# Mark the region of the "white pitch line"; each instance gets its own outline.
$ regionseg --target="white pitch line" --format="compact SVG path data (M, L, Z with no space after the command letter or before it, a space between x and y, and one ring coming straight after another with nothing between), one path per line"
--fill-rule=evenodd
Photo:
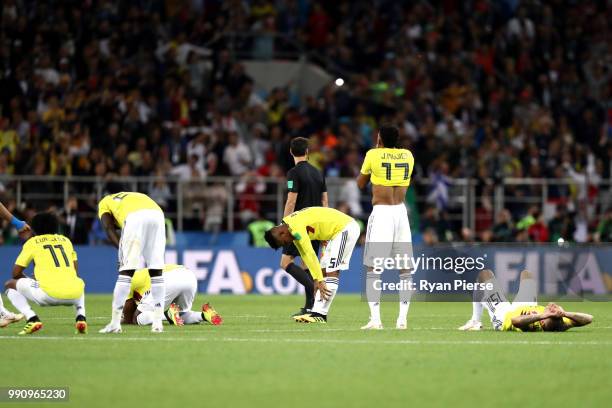
M298 328L300 329L255 329L243 330L246 332L265 333L282 332L307 332L312 330L306 329ZM420 327L414 327L409 325L407 330L419 330L426 331L430 330L434 331L439 330L444 330L455 331L457 327L430 327L426 326ZM361 331L357 326L354 328L327 328L323 331L333 331L342 332ZM73 322L74 318L62 317L45 317L44 321L50 320L55 321L68 321ZM612 326L590 326L590 330L597 330L601 329L608 330L612 329ZM87 317L88 321L93 320L108 320L108 317ZM230 317L242 317L240 316L227 316ZM306 324L298 324L296 324L302 326ZM388 329L392 330L391 325Z
M383 344L392 345L511 345L526 345L585 346L612 346L612 341L551 341L543 340L535 341L521 340L517 341L507 340L488 341L484 340L468 340L462 341L452 340L351 340L316 338L298 338L294 339L282 338L270 338L266 339L258 338L214 337L164 337L158 334L150 337L123 337L114 333L103 337L89 337L33 336L22 337L14 336L0 336L0 339L19 339L23 341L62 341L66 340L81 341L109 341L142 342L174 341L197 342L241 342L264 343L293 343L320 344L379 345Z

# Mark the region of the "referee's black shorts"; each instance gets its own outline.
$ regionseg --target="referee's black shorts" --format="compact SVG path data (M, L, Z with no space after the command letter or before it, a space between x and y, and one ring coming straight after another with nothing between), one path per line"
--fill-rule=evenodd
M291 243L283 247L283 249L282 254L291 256L295 258L300 256L298 251L294 244L292 243ZM314 250L315 254L319 255L319 251L320 241L311 241L312 246Z

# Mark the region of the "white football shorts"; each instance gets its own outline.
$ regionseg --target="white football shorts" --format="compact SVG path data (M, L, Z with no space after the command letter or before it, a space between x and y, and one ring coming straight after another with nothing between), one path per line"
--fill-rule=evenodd
M370 267L374 267L374 258L384 257L383 258L406 254L412 258L412 238L407 209L403 203L395 205L375 205L368 219L365 242L364 255L364 265Z
M498 282L496 278L489 281L493 284L493 289L484 291L483 305L488 311L491 321L494 330L501 330L506 314L518 307L529 306L537 306L537 289L535 280L531 279L526 279L521 281L518 291L513 302L509 302Z
M138 269L142 266L152 269L163 269L164 265L164 260L166 240L165 227L165 219L162 211L150 209L145 209L134 212L128 215L125 221L121 234L118 254L120 271ZM141 259L144 259L144 265L142 265Z
M352 253L361 233L360 228L356 221L353 220L347 224L343 230L339 232L323 247L320 263L322 268L329 272L348 269Z
M79 301L79 299L60 299L50 296L41 288L36 280L29 278L21 278L17 280L16 286L16 290L26 298L40 306L76 305Z

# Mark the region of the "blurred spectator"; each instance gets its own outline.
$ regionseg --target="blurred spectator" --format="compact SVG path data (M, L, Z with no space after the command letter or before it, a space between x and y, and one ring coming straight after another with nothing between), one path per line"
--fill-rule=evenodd
M612 242L612 208L608 208L606 212L599 223L596 230L595 239L596 242Z
M549 221L548 228L551 242L556 242L560 239L567 241L573 240L575 229L575 224L571 216L567 211L565 205L558 205L554 217Z
M556 4L533 2L380 2L356 1L219 2L219 7L200 2L186 2L181 13L168 1L164 12L146 2L88 2L76 12L69 4L17 0L0 4L0 65L0 174L97 176L97 183L77 186L77 194L99 192L110 177L119 175L168 177L173 168L189 174L239 176L274 162L285 172L291 164L287 145L294 136L310 137L311 163L331 176L347 174L375 142L375 130L382 122L395 122L416 156L416 173L430 180L429 186L412 182L418 196L429 198L418 210L426 214L430 205L438 207L437 220L429 222L443 241L462 234L454 218L456 211L452 182L455 177L479 178L478 196L488 195L509 176L557 179L561 184L549 183L544 195L538 183L526 187L512 183L503 185L505 206L516 220L525 216L531 199L548 196L548 205L564 204L577 215L578 239L591 239L609 191L612 156L612 117L610 110L612 67L608 2L589 0ZM296 95L292 84L265 92L237 56L248 54L268 58L280 51L291 57L286 41L273 39L277 33L286 33L306 51L317 51L315 60L332 75L344 77L344 86L328 85L312 96ZM22 187L29 206L62 205L63 195L52 183L32 182ZM358 213L354 193L348 184L345 198ZM247 39L231 37L235 32L253 34ZM489 218L490 207L479 207ZM478 224L479 236L488 227ZM198 164L189 167L195 154Z
M269 246L264 238L264 233L275 225L274 223L270 221L265 219L261 216L257 215L254 220L249 223L246 228L249 233L249 242L252 246L261 248L264 247L269 247Z
M204 231L211 232L218 234L222 227L227 206L228 193L224 184L214 184L207 187L204 191L204 212L203 214L204 218L203 227Z
M157 203L164 209L168 208L169 201L172 197L171 191L169 186L164 177L158 175L152 183L148 191L148 195Z
M245 226L248 224L259 214L262 201L262 194L265 192L266 186L260 176L253 172L249 172L244 174L240 181L236 185L235 189L237 194L239 215L242 225Z
M511 242L513 239L513 230L512 217L510 212L506 208L497 214L496 218L496 222L492 229L493 235L493 241L498 242Z
M228 168L231 175L236 176L241 176L251 169L252 163L252 158L251 153L247 146L239 138L237 132L230 132L228 140L228 145L225 149L223 157L223 161Z
M81 216L82 212L79 209L79 204L77 198L74 196L70 196L67 201L66 205L59 213L59 219L65 236L69 237L74 245L83 245L88 243L88 236L89 226L85 219Z
M533 242L545 243L549 241L549 231L547 226L541 214L538 214L536 219L534 223L530 225L527 229L529 237L529 239Z

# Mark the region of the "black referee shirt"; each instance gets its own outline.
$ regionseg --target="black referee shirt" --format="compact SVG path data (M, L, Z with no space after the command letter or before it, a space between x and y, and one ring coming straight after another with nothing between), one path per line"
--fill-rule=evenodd
M288 171L287 176L287 187L289 192L297 193L297 197L294 211L309 207L322 205L322 193L327 191L325 180L321 172L306 161L301 161Z

